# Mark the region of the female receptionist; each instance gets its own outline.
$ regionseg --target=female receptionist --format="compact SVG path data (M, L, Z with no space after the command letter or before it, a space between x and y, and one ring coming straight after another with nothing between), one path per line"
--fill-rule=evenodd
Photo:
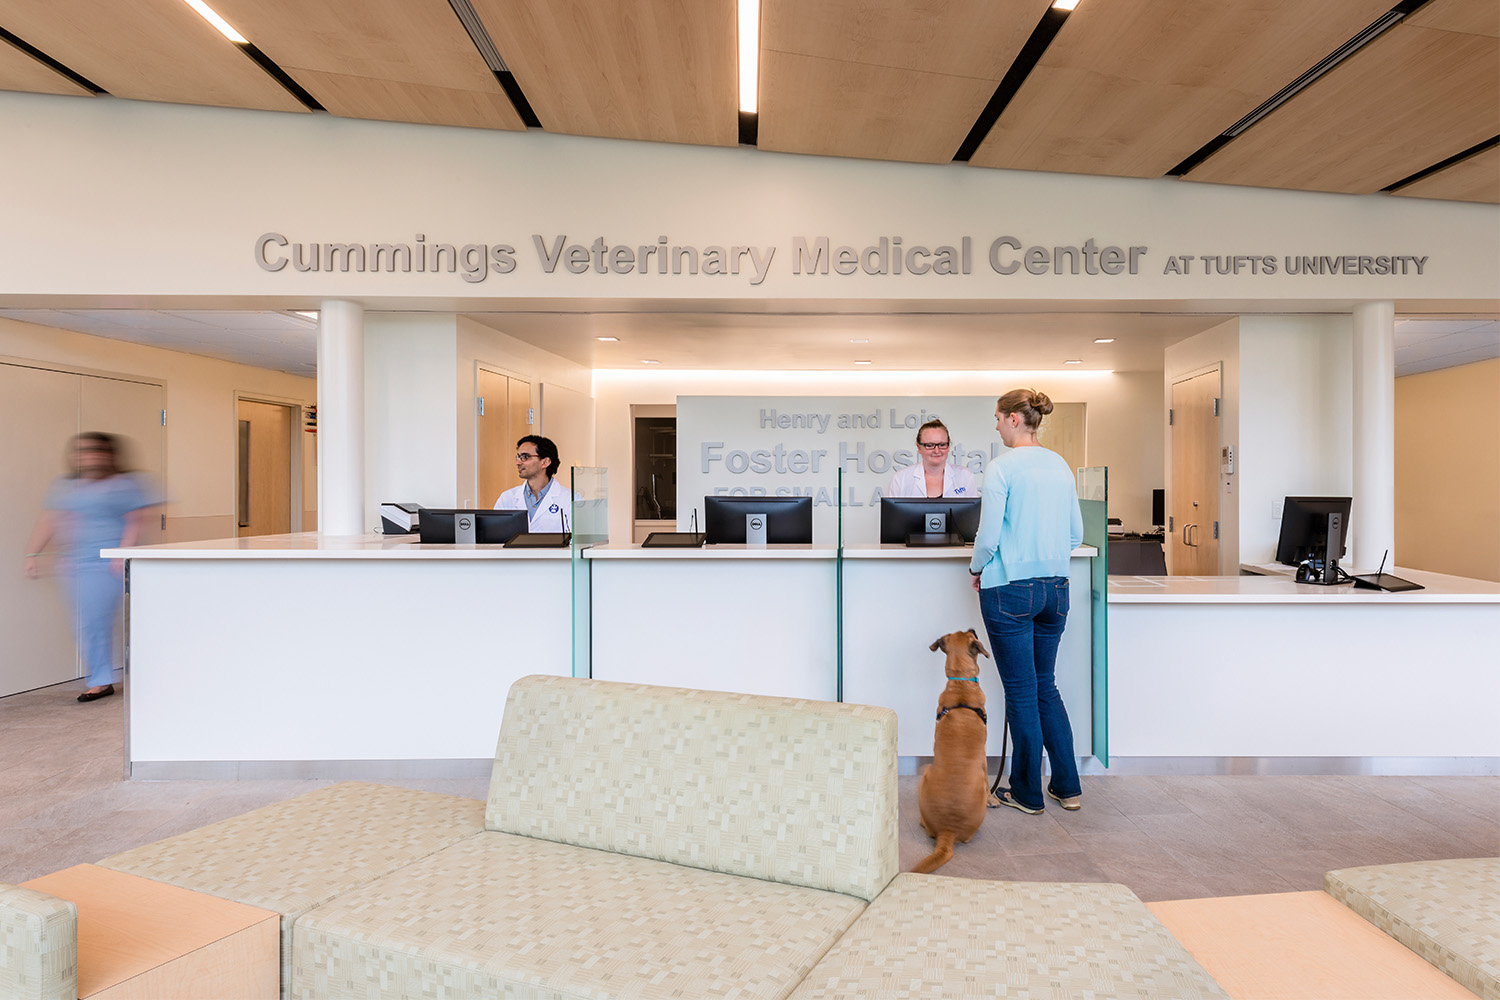
M898 470L893 476L885 492L884 496L905 498L940 497L974 498L980 495L974 476L966 467L949 463L950 436L947 427L939 420L935 419L921 425L916 436L919 458L918 463Z
M560 532L570 530L572 493L554 478L559 465L559 455L555 443L547 437L528 435L517 441L515 458L517 471L523 483L503 492L494 504L494 509L528 510L528 529L532 532Z

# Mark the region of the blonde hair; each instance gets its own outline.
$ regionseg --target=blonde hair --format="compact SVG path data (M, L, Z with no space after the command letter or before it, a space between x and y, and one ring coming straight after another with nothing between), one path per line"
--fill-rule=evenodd
M997 402L997 409L1003 414L1020 413L1027 429L1034 432L1039 429L1043 417L1053 411L1053 403L1047 395L1033 389L1015 389L1000 397Z

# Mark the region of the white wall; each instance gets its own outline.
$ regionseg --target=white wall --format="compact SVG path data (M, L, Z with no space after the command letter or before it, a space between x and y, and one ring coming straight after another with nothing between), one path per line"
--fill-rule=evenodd
M32 153L0 157L0 188L10 192L0 256L0 304L103 304L120 296L153 296L155 305L180 301L314 306L324 298L350 298L372 310L411 307L452 311L523 299L958 300L1177 303L1179 308L1272 311L1301 300L1339 309L1359 299L1416 301L1500 299L1500 267L1495 242L1500 206L1414 199L1282 191L1207 184L868 161L708 147L353 120L333 117L0 92L0 121L14 148ZM265 270L255 261L255 242L269 231L299 243L443 243L515 247L516 268L471 282L460 273ZM560 236L585 247L596 238L633 248L657 243L775 248L769 272L758 285L750 272L729 275L545 270L532 241ZM794 274L793 240L821 237L859 249L901 235L908 246L973 243L971 274ZM1169 256L1407 255L1425 258L1422 274L1329 276L1211 272L1197 259L1185 274L1167 273ZM1025 246L1146 246L1138 274L998 274L989 266L988 247L1008 234Z
M609 467L611 489L610 536L613 541L630 541L633 485L631 405L675 403L677 395L899 395L912 397L978 395L998 396L1024 382L1048 393L1055 401L1087 403L1087 463L1110 466L1110 515L1120 517L1129 530L1149 528L1151 491L1164 485L1162 438L1158 424L1166 418L1160 402L1161 378L1157 372L1141 372L1089 375L1022 376L1009 380L991 373L692 372L688 371L644 372L595 371L594 375L598 464Z
M1282 502L1287 495L1352 495L1353 477L1352 320L1351 316L1243 316L1239 324L1239 406L1244 418L1239 425L1239 561L1253 563L1273 562L1279 533ZM1226 562L1224 572L1232 574L1236 564Z
M65 369L138 376L165 383L167 412L165 478L168 541L234 536L235 529L236 394L304 405L316 404L316 386L312 379L203 357L0 318L0 356L59 365ZM305 524L313 520L316 508L315 435L298 433L303 453L303 503ZM9 433L23 433L25 428L9 428Z

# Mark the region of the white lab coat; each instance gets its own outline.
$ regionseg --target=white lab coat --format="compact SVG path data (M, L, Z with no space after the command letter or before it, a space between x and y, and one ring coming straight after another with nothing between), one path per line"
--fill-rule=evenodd
M541 501L536 511L529 516L528 530L532 532L552 532L571 531L572 515L572 493L553 478L542 493ZM525 492L529 487L524 481L517 486L503 492L494 505L494 509L527 509Z
M928 496L923 465L919 460L915 465L908 466L897 471L892 477L884 495L891 497L920 498ZM980 492L976 479L966 467L948 461L944 466L943 498L979 498Z

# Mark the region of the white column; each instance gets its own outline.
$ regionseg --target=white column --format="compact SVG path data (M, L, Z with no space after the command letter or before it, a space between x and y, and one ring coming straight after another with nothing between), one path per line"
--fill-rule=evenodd
M1389 549L1388 570L1397 560L1394 543L1395 321L1393 301L1359 303L1353 311L1353 493L1350 548L1347 564L1372 573Z
M330 535L359 535L368 530L363 523L364 446L364 312L360 303L329 299L320 304L317 356L319 521L320 533Z

